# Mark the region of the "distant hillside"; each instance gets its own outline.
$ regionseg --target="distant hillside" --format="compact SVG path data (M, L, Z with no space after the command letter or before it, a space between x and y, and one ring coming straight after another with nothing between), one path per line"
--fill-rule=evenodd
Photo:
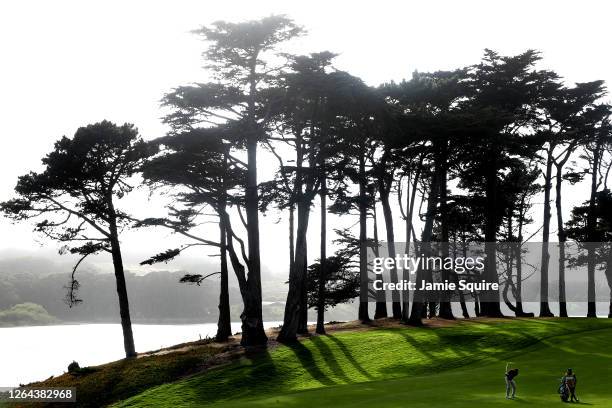
M53 262L42 258L24 257L15 259L0 259L0 310L28 302L38 304L51 315L64 322L117 322L119 314L114 274L101 272L89 265L76 275L81 286L77 296L84 301L70 309L64 301L71 268L70 262ZM199 286L179 283L179 279L186 273L203 273L214 270L212 266L205 264L198 268L194 267L181 271L157 271L141 274L127 272L126 276L132 319L134 323L212 323L217 321L219 281L217 277L209 278ZM263 313L266 321L281 321L283 315L287 286L283 279L267 278L262 282L264 298ZM242 308L238 287L233 276L230 276L230 301L233 321L238 321ZM331 320L352 320L356 314L355 304L339 306L327 316ZM313 311L310 319L314 319Z
M57 324L59 320L47 312L44 307L33 303L23 303L21 304L17 304L6 310L0 310L0 327L25 326Z
M31 273L18 273L0 276L0 309L6 309L20 303L31 302L39 304L52 315L66 322L116 322L119 315L114 275L105 273L83 272L77 276L81 286L78 295L83 302L71 308L64 302L68 280L68 273L37 276ZM166 321L171 322L190 321L213 322L217 320L218 281L213 279L199 286L195 286L179 283L179 278L184 274L180 272L153 272L140 276L130 273L126 274L132 317L135 322L157 322ZM233 295L238 294L235 288ZM239 299L231 299L235 302Z

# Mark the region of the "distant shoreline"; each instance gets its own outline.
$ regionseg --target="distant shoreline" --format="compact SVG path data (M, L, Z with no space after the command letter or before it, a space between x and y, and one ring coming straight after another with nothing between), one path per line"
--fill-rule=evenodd
M79 326L86 325L120 325L120 322L114 321L89 321L77 322L63 321L49 324L29 325L14 325L10 326L0 325L0 329L22 328L45 327ZM177 325L186 326L192 326L209 324L216 325L216 321L212 322L184 321L171 320L155 321L146 320L148 321L133 321L132 325L153 326L173 326ZM267 320L263 323L278 323L278 325L282 325L282 320L272 319L274 320ZM608 318L607 314L603 313L597 316L597 318L604 319ZM569 318L585 318L585 315L570 315ZM232 325L240 325L241 321L231 321ZM460 317L457 317L458 320L464 320ZM511 318L515 316L507 316Z
M27 325L16 325L6 326L0 325L0 329L20 328L37 327L52 327L69 326L92 325L120 325L120 322L114 321L97 321L75 322L64 322L57 322L49 324ZM180 325L186 326L193 325L191 326L209 324L216 325L217 322L178 321L169 321L166 320L162 321L133 321L132 325L144 325L151 326L160 325L160 326L167 325L169 326ZM281 324L283 321L271 320L264 323L276 323ZM241 321L235 321L231 324L241 324Z

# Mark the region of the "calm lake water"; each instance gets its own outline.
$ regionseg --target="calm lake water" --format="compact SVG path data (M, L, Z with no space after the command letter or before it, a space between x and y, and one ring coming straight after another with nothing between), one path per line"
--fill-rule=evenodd
M70 325L0 328L0 387L9 387L45 379L53 375L57 376L67 371L67 365L75 359L81 367L96 365L124 358L121 326L117 324L81 324L79 325ZM137 351L141 352L154 350L172 345L214 336L216 332L216 323L207 324L175 325L133 325L133 329ZM240 323L232 323L232 333L240 331ZM265 328L278 326L282 322L266 322Z

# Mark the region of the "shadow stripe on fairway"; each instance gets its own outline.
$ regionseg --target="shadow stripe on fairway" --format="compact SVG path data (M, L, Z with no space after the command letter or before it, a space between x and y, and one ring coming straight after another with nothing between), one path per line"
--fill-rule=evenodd
M225 401L205 406L210 407L240 408L253 406L306 407L310 406L361 407L381 408L386 407L446 407L444 408L507 406L525 405L536 408L553 406L561 403L555 392L558 378L555 373L540 375L537 382L530 387L520 381L528 382L525 374L519 382L519 397L513 401L506 401L503 397L503 377L499 367L493 362L479 365L472 364L462 368L455 368L441 373L341 385L305 390L292 391L278 396L270 396L253 399L249 398L238 401ZM525 348L521 354L520 362L527 364L524 360L532 360L537 362L560 349L567 347L567 343L583 348L597 340L609 345L608 336L612 337L612 328L602 328L557 336L551 336L537 343ZM593 405L601 407L612 407L612 390L604 383L604 393L588 392L589 388L597 388L586 381L581 381L586 391L581 398L586 401L583 405ZM601 358L600 371L610 370L608 363ZM599 377L599 372L587 372L589 379ZM481 388L470 383L470 378L477 378ZM580 353L600 359L600 353ZM577 340L573 337L578 334L593 334ZM554 367L545 366L542 371L553 371ZM612 360L612 354L608 354L602 357ZM449 387L448 382L455 383L456 387ZM603 382L608 381L606 376L601 376ZM486 380L482 382L481 377L484 373ZM526 389L526 394L521 394L521 389ZM536 354L543 351L547 352L540 356ZM329 404L319 405L327 400ZM490 371L500 372L492 375ZM496 359L498 363L505 359ZM493 390L487 393L487 387ZM430 383L429 387L422 386Z

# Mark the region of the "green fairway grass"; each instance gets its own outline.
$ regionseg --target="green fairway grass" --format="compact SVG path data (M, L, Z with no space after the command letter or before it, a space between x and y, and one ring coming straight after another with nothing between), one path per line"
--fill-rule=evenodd
M283 346L186 379L152 388L116 405L123 407L188 407L199 406L238 407L328 407L481 407L523 405L533 407L549 407L561 403L555 391L565 368L573 367L579 378L578 395L582 403L612 408L612 322L601 319L515 319L493 321L463 321L449 327L435 328L396 328L367 330L314 337L292 346ZM516 400L505 400L504 371L506 361L513 361L521 370L517 379L518 389Z

